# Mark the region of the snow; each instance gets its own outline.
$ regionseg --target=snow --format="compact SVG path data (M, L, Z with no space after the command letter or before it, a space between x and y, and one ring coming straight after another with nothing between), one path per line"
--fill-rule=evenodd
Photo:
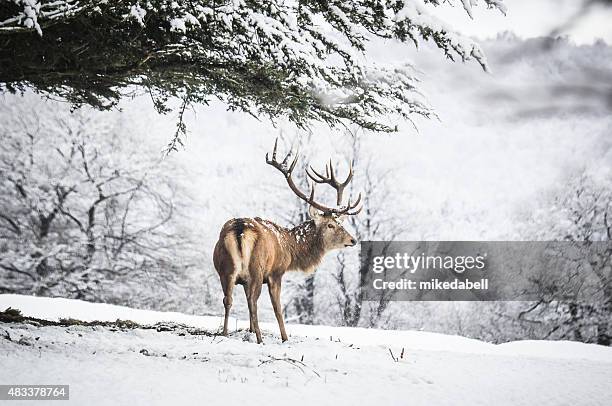
M182 18L175 18L170 20L171 31L177 31L184 32L187 30L186 25L186 20Z
M22 0L24 18L22 22L23 25L28 28L34 28L41 37L42 35L42 31L40 26L38 22L38 13L40 9L40 5L37 1L31 0Z
M461 0L463 4L464 9L471 19L473 19L472 4L476 2L477 1L471 0Z
M140 25L144 27L145 26L144 19L146 15L146 10L141 7L137 4L131 6L129 16L130 16L135 19Z
M235 331L228 337L194 335L148 329L116 330L100 327L38 327L20 324L0 324L0 336L10 335L11 340L0 339L0 382L25 384L56 383L69 384L71 400L74 404L233 404L256 401L270 405L291 403L324 405L363 404L474 404L603 405L609 401L612 391L609 383L612 372L612 348L569 342L526 341L495 345L455 336L411 331L391 331L297 325L288 325L289 342L280 343L275 324L262 323L265 345L254 344L252 335L244 331ZM172 321L215 331L220 327L221 317L157 312L65 299L0 294L0 309L18 308L26 315L53 320L68 317L91 321L125 319L148 324L164 321ZM247 322L233 320L230 325L244 328Z

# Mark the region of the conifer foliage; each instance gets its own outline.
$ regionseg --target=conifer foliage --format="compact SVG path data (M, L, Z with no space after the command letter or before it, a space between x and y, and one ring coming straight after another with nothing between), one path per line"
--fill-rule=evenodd
M155 0L2 0L0 4L0 84L2 91L19 92L27 88L67 100L77 106L86 104L101 109L111 108L124 96L144 91L150 94L159 112L168 112L168 98L179 97L184 101L183 108L194 103L207 103L213 98L222 99L229 108L272 119L285 117L302 126L313 120L331 124L354 123L374 131L395 131L390 116L408 119L415 114L428 117L434 113L419 92L417 73L411 64L382 66L368 63L364 55L368 41L376 37L416 43L431 39L450 59L475 60L486 70L487 63L481 48L434 16L441 0L268 0L197 0L185 1ZM449 3L463 7L470 17L478 0L454 0ZM484 0L482 5L505 12L503 0Z

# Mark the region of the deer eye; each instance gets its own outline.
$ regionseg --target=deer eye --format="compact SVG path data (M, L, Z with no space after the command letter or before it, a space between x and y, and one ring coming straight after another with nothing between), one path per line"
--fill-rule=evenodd
M333 229L335 226L333 224L329 223L328 226L328 228Z

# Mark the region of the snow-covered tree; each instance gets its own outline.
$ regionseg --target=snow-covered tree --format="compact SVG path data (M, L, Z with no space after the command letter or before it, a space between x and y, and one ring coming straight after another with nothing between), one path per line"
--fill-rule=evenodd
M545 275L532 281L540 290L539 299L519 314L519 318L529 323L537 323L540 331L540 338L565 338L608 345L612 342L612 172L599 168L598 172L587 171L569 182L565 189L556 196L553 204L536 212L530 222L534 230L530 237L545 240L557 240L581 242L583 249L578 258L566 259L567 255L559 255L559 264L555 275Z
M185 195L168 176L174 172L167 161L160 163L149 157L135 141L121 132L121 123L109 123L84 110L71 114L54 103L20 104L6 107L2 110L3 124L1 130L3 147L0 153L0 290L7 292L53 295L128 304L152 305L152 292L156 291L156 307L161 308L168 300L161 294L167 284L173 284L179 274L183 279L193 266L188 235L178 221Z
M230 108L273 118L285 116L301 126L314 119L328 123L351 122L372 130L393 131L397 127L387 119L392 115L408 119L414 114L428 117L434 113L419 92L417 71L409 64L383 66L368 63L363 55L371 38L393 39L416 44L429 39L450 59L474 60L487 70L487 61L481 48L435 16L440 0L367 0L345 1L284 0L258 1L201 0L185 2L169 0L4 0L0 11L0 83L2 89L14 92L29 88L66 99L77 105L85 104L104 109L110 108L123 96L142 90L149 92L159 112L168 112L167 101L170 97L182 98L183 108L193 103L207 103L213 97L223 100ZM462 6L470 16L478 0L454 0L445 3ZM484 5L505 12L504 0L483 0ZM184 124L180 119L177 134L184 132Z

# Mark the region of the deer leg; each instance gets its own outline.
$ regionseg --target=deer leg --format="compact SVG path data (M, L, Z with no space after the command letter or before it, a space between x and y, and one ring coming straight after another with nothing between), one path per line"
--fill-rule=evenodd
M257 342L259 345L263 341L258 323L257 310L257 301L260 295L262 287L262 281L254 281L252 280L249 284L248 294L248 298L250 318L250 323L253 327L256 334Z
M280 330L282 341L284 342L288 340L287 335L285 329L280 299L281 289L281 279L276 280L271 278L268 283L268 289L273 308Z
M228 334L228 323L229 315L233 300L232 295L235 281L233 277L229 277L225 282L222 281L222 286L224 293L223 303L225 310L223 331L222 335L227 336Z
M249 332L255 332L254 326L252 320L250 316L251 312L252 312L251 305L249 298L249 287L248 283L244 283L246 284L243 284L244 289L248 307L249 313L249 319L250 323Z

